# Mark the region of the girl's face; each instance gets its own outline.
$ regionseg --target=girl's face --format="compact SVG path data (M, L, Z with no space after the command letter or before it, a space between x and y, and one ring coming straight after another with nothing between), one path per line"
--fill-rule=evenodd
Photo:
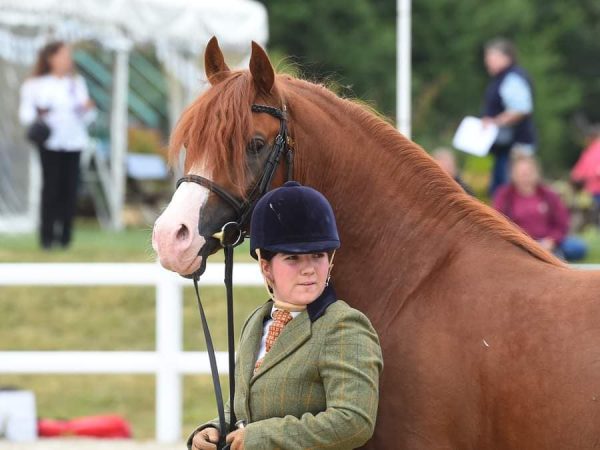
M273 289L274 299L300 306L308 305L318 298L325 288L330 265L328 254L324 252L305 254L291 254L277 253L270 261L260 260L262 271Z

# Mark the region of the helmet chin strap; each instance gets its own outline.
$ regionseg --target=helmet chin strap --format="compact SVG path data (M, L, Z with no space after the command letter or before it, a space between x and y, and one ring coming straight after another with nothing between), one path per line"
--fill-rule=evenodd
M328 272L325 285L326 287L330 285L329 284L331 276L331 272L334 266L333 262L336 252L336 250L334 250L331 256Z

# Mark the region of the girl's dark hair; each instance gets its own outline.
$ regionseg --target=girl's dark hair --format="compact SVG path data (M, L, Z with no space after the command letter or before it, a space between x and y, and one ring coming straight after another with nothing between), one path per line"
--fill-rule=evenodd
M51 69L49 59L54 55L66 45L64 41L52 41L47 44L39 51L36 63L32 72L32 77L38 77L50 73Z
M267 250L261 249L260 252L260 258L265 260L267 261L271 261L273 257L278 253Z

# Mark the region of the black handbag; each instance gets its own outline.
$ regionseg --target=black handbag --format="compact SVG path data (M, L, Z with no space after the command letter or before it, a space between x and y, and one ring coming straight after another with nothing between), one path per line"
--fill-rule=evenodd
M27 139L31 142L39 147L43 146L50 135L50 129L48 125L41 118L37 118L27 129L26 134Z

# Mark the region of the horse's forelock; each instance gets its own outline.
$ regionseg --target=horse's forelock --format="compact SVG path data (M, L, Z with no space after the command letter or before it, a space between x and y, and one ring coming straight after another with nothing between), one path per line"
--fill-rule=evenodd
M169 156L171 163L175 162L182 148L186 148L186 172L194 166L201 165L214 174L218 174L221 181L226 181L239 196L244 196L246 188L246 168L245 149L251 134L251 112L250 107L256 95L254 85L248 71L237 71L199 96L183 113L172 134L169 150Z

